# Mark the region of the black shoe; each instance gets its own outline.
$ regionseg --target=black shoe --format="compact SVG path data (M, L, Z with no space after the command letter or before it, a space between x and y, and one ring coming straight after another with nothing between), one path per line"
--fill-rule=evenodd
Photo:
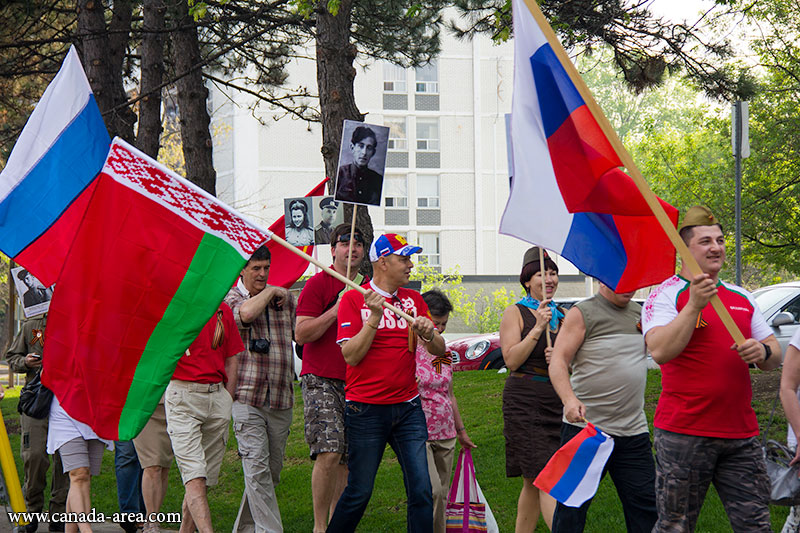
M120 522L119 524L122 529L127 533L136 533L138 529L136 522L129 522L125 521L127 522Z
M64 523L58 522L60 523L50 523L48 529L49 532L63 532L65 531L65 527Z
M32 518L31 522L27 525L20 529L26 533L33 533L37 532L38 528L38 521L36 518Z

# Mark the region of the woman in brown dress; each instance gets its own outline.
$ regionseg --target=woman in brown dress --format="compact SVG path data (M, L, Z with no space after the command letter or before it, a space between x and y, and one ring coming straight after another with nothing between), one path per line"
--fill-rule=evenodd
M553 344L563 317L563 310L555 306L551 301L558 284L558 267L544 251L544 269L540 264L538 247L533 247L525 253L520 281L528 296L504 310L500 327L500 343L504 359L509 371L503 394L504 435L506 443L506 477L523 477L523 484L518 503L515 533L530 533L534 531L540 512L550 529L556 500L533 485L533 481L559 446L562 414L562 404L549 379L548 366L552 349L547 347L545 332L549 334ZM542 274L545 280L545 289L543 295Z

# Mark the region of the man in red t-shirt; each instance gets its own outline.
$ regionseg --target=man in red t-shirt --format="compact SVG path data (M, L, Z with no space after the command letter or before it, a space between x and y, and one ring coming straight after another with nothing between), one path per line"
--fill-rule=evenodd
M410 256L423 250L419 247L410 245L399 235L387 234L379 237L372 243L369 254L372 263L374 279L365 286L366 295L354 290L345 293L339 305L337 342L341 345L346 367L346 429L348 436L348 478L347 485L336 506L327 531L338 533L354 531L364 512L370 499L377 470L387 443L391 445L402 467L407 494L407 527L409 532L431 533L433 528L432 494L426 454L427 428L415 377L415 353L417 342L422 342L431 355L442 356L446 345L431 321L427 306L419 293L405 288L413 265ZM415 318L411 324L382 306L385 301Z
M304 405L305 435L313 465L311 483L314 514L314 533L325 532L329 518L346 484L347 470L344 458L347 448L345 429L345 394L344 390L346 365L336 338L337 328L336 319L341 298L346 290L344 283L324 272L320 272L307 281L299 297L296 313L297 317L295 331L296 341L303 346L303 364L301 374L301 383ZM353 236L353 248L350 252L350 224L341 224L334 229L330 239L333 262L331 268L345 277L350 266L350 279L361 285L365 279L358 272L364 253L364 241L360 231L356 230Z
M656 501L658 520L652 531L693 531L709 485L712 481L724 505L734 532L771 532L769 506L769 479L758 439L759 429L751 403L752 396L749 365L754 364L762 370L772 370L781 364L781 348L747 290L717 279L725 259L725 239L721 226L708 208L696 205L687 211L679 233L704 273L693 277L684 263L680 274L663 282L648 298L642 311L642 327L648 349L662 370L662 391L654 417L656 460ZM740 346L735 344L709 301L717 294L746 339Z
M213 533L206 489L216 484L228 437L228 428L237 378L238 355L245 350L230 307L223 302L179 361L165 395L165 405L169 437L185 488L181 532L195 531Z

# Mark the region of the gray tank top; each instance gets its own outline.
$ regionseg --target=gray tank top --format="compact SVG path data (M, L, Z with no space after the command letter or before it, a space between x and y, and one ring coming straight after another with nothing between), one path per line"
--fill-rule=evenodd
M572 373L570 380L574 393L586 407L586 419L607 433L616 436L632 436L647 432L648 428L644 410L644 394L646 379L646 350L643 337L639 326L641 307L638 303L630 302L626 308L619 308L598 294L575 305L583 315L586 328L584 342L578 350L571 365Z

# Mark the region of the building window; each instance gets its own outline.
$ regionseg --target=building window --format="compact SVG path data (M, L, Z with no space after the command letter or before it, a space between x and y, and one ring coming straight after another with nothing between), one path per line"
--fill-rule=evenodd
M415 93L432 94L439 94L438 81L438 69L436 61L431 61L426 65L415 69L416 76Z
M407 178L403 175L387 175L385 176L383 190L384 188L385 208L408 208Z
M437 118L417 118L416 135L416 145L417 151L432 152L439 152L439 123Z
M406 76L406 70L399 66L389 63L384 63L383 66L384 84L383 89L385 93L407 93Z
M384 125L389 127L388 151L404 151L408 150L406 119L404 118L384 118Z
M440 262L439 239L439 233L419 233L418 236L419 244L423 249L420 255L420 261L423 262L432 267L441 268Z
M386 166L392 168L408 168L409 164L409 157L407 133L406 122L406 118L384 118L384 125L389 127L388 150L386 161Z
M417 207L422 208L436 208L440 207L439 176L435 175L425 175L421 174L417 176Z

